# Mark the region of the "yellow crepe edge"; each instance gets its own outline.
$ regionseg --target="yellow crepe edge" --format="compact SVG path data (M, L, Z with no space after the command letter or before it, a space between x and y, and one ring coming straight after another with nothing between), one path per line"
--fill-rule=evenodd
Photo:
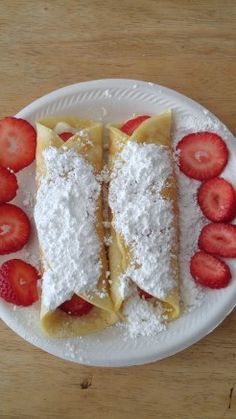
M102 146L103 136L103 125L98 123L74 117L52 117L42 119L36 123L37 130L36 173L37 181L39 184L40 178L46 174L46 168L43 156L43 151L49 147L54 147L58 148L63 147L75 149L80 154L84 155L89 162L93 165L95 172L99 172L102 168L103 162L103 150ZM41 308L40 318L42 327L46 334L56 337L65 337L82 336L100 330L117 321L117 316L114 312L113 304L109 294L109 289L106 277L107 265L107 260L103 242L104 236L104 230L102 222L102 199L100 195L97 204L97 220L96 229L101 242L101 250L100 257L102 262L103 270L97 286L99 292L105 292L107 295L102 298L95 292L90 292L89 295L79 295L84 299L92 303L95 307L86 315L79 317L69 315L59 310L49 311L42 305ZM86 129L88 135L80 137L77 133L65 143L53 130L54 126L59 122L65 122L74 127L80 129ZM41 252L43 255L43 248Z
M128 140L140 143L151 143L163 145L171 148L170 135L172 111L169 110L156 116L154 116L146 120L129 136L120 130L121 124L111 124L107 125L109 132L109 168L112 170L113 163L117 156L122 150ZM116 310L120 309L123 302L123 298L119 291L120 289L120 276L125 272L129 265L132 256L126 246L122 237L114 231L112 226L111 231L112 242L109 248L109 255L111 287L111 294ZM176 240L172 248L172 262L173 272L178 286L172 290L170 294L164 300L160 300L165 309L169 321L179 317L180 313L179 294L179 285L178 240L177 201L177 192L175 175L173 167L173 173L168 181L169 187L162 191L163 195L173 203L174 222L174 226L176 233Z

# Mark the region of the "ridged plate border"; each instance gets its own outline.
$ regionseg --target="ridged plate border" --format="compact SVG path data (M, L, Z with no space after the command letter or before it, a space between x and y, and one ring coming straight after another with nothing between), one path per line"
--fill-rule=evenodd
M0 315L2 319L10 328L27 341L44 350L58 357L83 364L101 366L125 366L149 363L172 355L188 347L199 340L213 330L232 310L236 303L236 269L235 262L230 262L234 278L231 284L227 289L214 292L208 292L201 307L186 315L170 325L167 331L160 334L155 338L148 339L142 337L136 340L125 339L122 332L116 328L111 328L99 333L83 338L65 340L49 339L44 336L39 326L38 316L39 308L37 304L30 308L13 310L11 306L0 300ZM186 97L168 88L155 84L136 80L120 79L106 79L80 83L62 88L38 99L20 111L16 116L27 119L33 123L39 118L50 115L67 114L74 114L106 122L125 120L134 113L146 113L155 114L170 107L174 112L176 125L184 118L190 116L197 118L207 113L214 121L219 122L219 130L224 136L231 151L232 160L226 174L236 182L235 162L236 150L234 137L220 121L199 104ZM28 173L26 168L25 175L26 180ZM33 252L35 244L31 244Z

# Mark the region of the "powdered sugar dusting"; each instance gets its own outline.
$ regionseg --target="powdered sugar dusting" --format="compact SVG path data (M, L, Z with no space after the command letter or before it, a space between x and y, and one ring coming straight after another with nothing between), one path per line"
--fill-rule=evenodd
M121 281L121 288L120 290L124 300L123 309L123 314L126 320L117 324L117 327L121 328L125 333L125 338L136 338L139 336L154 336L167 329L167 317L160 302L153 298L150 300L145 300L144 298L140 298L136 284L124 275Z
M152 303L141 298L137 295L134 295L127 300L124 305L123 313L126 317L126 323L122 326L128 333L131 338L135 338L138 336L153 336L162 331L166 330L166 320L163 315L163 309L160 303L152 304Z
M106 164L102 167L104 168L100 171L101 172L97 174L97 179L100 181L98 182L108 183L110 179L110 175L109 170Z
M172 172L171 161L168 148L154 144L139 144L129 141L114 165L109 193L109 204L114 215L113 223L114 227L123 237L127 246L131 249L133 261L129 267L125 275L131 278L139 287L160 299L164 299L176 284L171 265L171 249L175 234L173 226L173 211L171 202L161 196L161 191L167 184L168 179Z
M197 117L193 115L189 115L184 118L182 118L178 125L178 131L184 131L185 135L191 132L204 131L210 130L219 132L220 128L224 127L222 123L221 123L208 112L209 111L204 110L202 117Z
M58 149L52 147L44 151L44 157L47 169L47 175L42 177L38 191L35 209L35 218L40 245L43 251L44 261L44 270L42 290L42 301L44 306L49 309L54 309L63 302L68 299L75 293L84 293L95 289L101 272L100 259L99 261L100 244L95 227L96 202L101 188L96 178L91 165L81 156L74 151L66 148Z
M179 204L179 217L180 239L180 255L179 259L180 263L180 283L181 295L184 311L190 311L200 305L205 294L202 287L195 283L190 273L190 260L192 256L198 249L198 238L201 230L206 221L202 214L196 198L198 188L201 183L188 178L177 169L176 168L178 184Z
M33 212L35 204L35 194L29 191L25 190L22 191L24 197L23 204L27 209L30 216L31 217L33 216Z
M27 262L31 264L39 270L40 266L40 260L39 255L35 253L31 253L25 246L21 251L21 257Z

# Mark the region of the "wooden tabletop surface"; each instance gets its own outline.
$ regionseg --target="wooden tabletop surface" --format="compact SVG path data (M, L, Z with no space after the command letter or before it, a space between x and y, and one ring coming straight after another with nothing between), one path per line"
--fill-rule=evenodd
M232 0L216 1L208 0L135 0L66 0L34 0L0 0L0 80L1 84L0 103L0 116L13 115L23 107L35 99L57 88L81 81L104 78L129 78L146 80L173 88L201 103L214 113L235 133L236 129L235 104L236 82L236 2ZM99 418L221 419L236 419L236 312L234 311L215 331L198 343L179 354L163 361L144 366L113 369L85 367L55 358L25 342L0 321L0 419L50 419Z

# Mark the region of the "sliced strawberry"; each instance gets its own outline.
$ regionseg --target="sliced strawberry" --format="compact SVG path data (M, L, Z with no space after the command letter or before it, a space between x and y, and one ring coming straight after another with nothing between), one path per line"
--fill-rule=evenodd
M30 232L30 223L28 218L24 211L18 207L12 204L0 204L0 255L6 254L20 250L27 242L29 238Z
M74 134L70 132L64 132L60 134L59 133L60 138L64 141L66 142L69 138L73 136Z
M19 259L12 259L2 264L0 268L0 296L6 301L17 305L28 306L34 303L38 298L37 282L39 278L39 275L36 269L31 265Z
M0 203L8 202L9 201L13 199L16 195L17 190L18 188L17 179L14 173L9 171L9 170L4 167L0 166Z
M229 222L235 217L236 213L236 195L235 191L233 187L230 183L225 180L221 178L214 178L203 182L198 191L198 202L201 209L204 215L209 219L214 222Z
M196 282L204 286L212 288L222 288L226 287L229 283L231 278L231 273L229 268L227 264L219 259L202 251L198 251L191 259L190 266L191 275L192 275Z
M212 223L205 226L202 230L199 237L199 247L207 253L219 256L228 258L232 258L236 257L236 227L235 225L220 223Z
M147 300L153 298L153 296L145 291L138 287L137 286L138 290L139 296L143 299Z
M71 299L64 302L64 303L60 305L59 309L67 313L68 314L75 316L80 316L88 314L92 309L93 305L80 297L78 295L74 294Z
M121 127L121 131L131 136L133 132L137 129L140 124L147 119L151 117L147 115L142 115L129 120Z
M206 180L218 176L224 168L228 160L228 149L222 138L217 134L209 132L197 132L184 136L177 146L177 151L179 151L179 165L182 172L189 177L199 180Z
M0 120L0 165L12 169L15 173L32 163L35 157L36 141L36 133L34 128L26 121L22 119L18 119L14 117L7 117Z

